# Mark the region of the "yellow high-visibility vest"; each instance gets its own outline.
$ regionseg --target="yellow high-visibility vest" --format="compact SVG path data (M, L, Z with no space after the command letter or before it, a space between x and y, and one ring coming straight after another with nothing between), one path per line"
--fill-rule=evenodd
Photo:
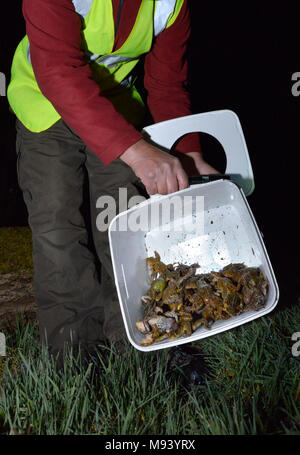
M142 0L134 25L129 36L119 50L113 52L115 35L113 13L112 0L72 0L75 10L82 18L82 41L81 48L89 59L94 78L110 99L118 111L132 124L138 124L144 111L143 101L130 79L130 74L142 55L150 51L154 38L174 23L180 12L184 0ZM9 104L19 120L32 132L40 132L47 129L60 119L60 116L51 103L41 92L37 83L30 60L30 45L27 35L19 43L14 55L11 71L11 80L7 90Z

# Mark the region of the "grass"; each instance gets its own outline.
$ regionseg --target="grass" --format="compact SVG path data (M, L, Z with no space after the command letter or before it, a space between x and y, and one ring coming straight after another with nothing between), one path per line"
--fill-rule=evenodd
M84 369L71 354L67 359L63 373L59 375L52 359L48 357L46 349L40 347L35 324L19 324L14 332L7 336L8 357L1 359L0 434L56 434L69 435L73 434L132 435L152 434L163 435L187 435L300 434L300 357L293 357L291 351L291 336L300 326L300 313L298 307L290 309L272 314L225 333L203 340L200 344L212 372L204 385L187 389L169 377L167 369L167 351L141 353L128 345L125 353L120 357L113 348L103 347L99 354L102 364L102 373L93 377L91 367Z
M229 331L203 340L199 343L211 371L204 384L195 388L186 389L171 378L167 368L167 350L150 353L139 352L128 344L126 351L121 357L113 348L102 347L98 354L103 370L94 376L91 367L85 370L74 356L68 355L62 374L57 372L53 359L49 358L46 349L40 346L36 323L20 321L12 332L6 334L7 358L0 357L0 435L11 434L21 434L70 435L74 434L127 435L181 435L300 434L300 357L292 357L292 333L300 331L300 307L296 305L278 311L279 306L271 314ZM29 228L1 228L0 233L0 273L22 270L32 270L31 246L31 234Z
M21 270L26 270L29 272L33 272L32 249L32 235L29 227L8 227L4 228L0 228L0 274L11 272L17 272Z

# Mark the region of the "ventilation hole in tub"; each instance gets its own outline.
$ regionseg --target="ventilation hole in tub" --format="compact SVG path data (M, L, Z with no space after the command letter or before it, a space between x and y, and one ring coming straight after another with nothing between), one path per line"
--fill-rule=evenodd
M202 148L204 159L213 167L221 173L225 173L227 162L225 152L220 142L215 138L209 134L205 133L199 133L201 146ZM179 138L174 144L171 149L172 154L173 154L179 158L188 175L197 175L197 172L193 164L193 160L189 157L176 151L176 147L183 138L189 135L184 135Z

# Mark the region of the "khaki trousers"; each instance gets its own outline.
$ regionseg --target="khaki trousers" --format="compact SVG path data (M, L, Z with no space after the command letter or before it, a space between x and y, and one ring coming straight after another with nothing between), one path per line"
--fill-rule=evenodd
M129 166L119 159L106 166L85 145L72 129L61 119L46 131L39 133L30 132L17 119L17 151L18 179L28 211L29 223L33 237L34 282L41 341L48 344L51 352L55 353L63 349L66 344L74 346L84 345L89 349L105 340L116 342L126 337L113 277L107 231L101 232L96 229L96 217L101 211L95 207L97 199L103 195L110 195L116 200L118 212L118 192L120 187L127 188L128 199L140 193L134 183L138 179Z

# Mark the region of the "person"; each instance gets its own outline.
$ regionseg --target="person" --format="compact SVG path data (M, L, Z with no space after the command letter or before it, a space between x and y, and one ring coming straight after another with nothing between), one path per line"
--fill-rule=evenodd
M140 193L135 181L142 180L148 194L168 194L188 187L188 177L178 158L146 141L141 132L146 110L144 102L135 85L134 72L137 63L144 58L144 84L147 95L147 105L155 123L191 114L190 99L187 90L187 77L188 73L187 48L191 25L187 0L23 0L23 13L26 24L26 34L15 51L7 94L11 108L16 115L18 180L28 211L28 219L33 238L34 283L41 342L48 344L51 353L60 356L66 346L80 347L85 354L91 352L104 340L120 344L126 337L114 282L107 232L101 232L96 229L97 199L102 195L111 195L118 202L118 188L127 188L128 199ZM188 157L200 174L217 173L203 158L198 135L194 133L181 138L175 150ZM87 211L85 203L87 196L90 203Z

